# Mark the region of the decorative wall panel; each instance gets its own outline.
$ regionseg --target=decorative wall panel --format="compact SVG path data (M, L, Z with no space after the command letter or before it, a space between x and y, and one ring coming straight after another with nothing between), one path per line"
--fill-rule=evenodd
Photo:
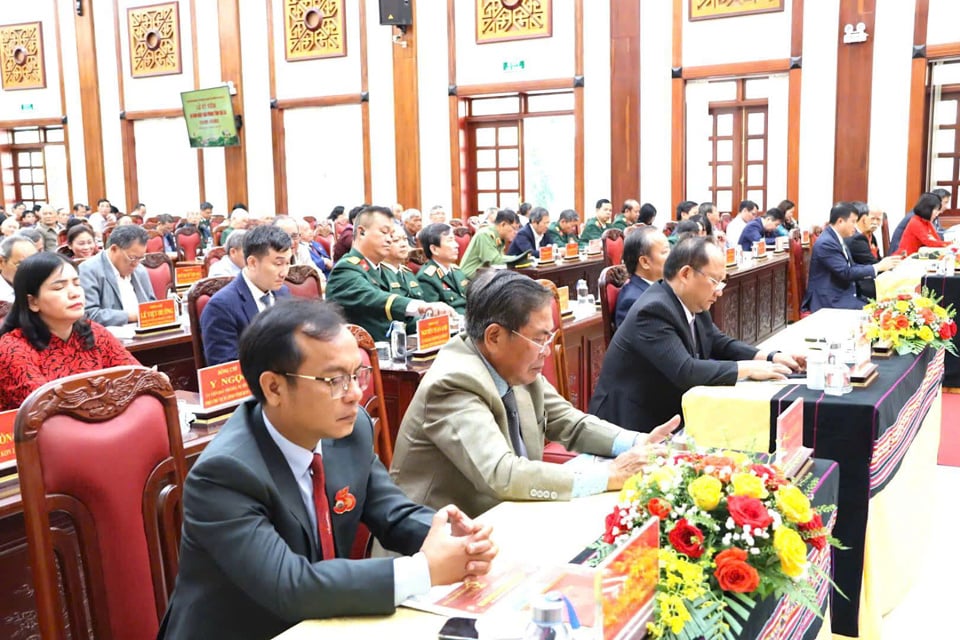
M782 11L784 7L783 0L689 0L689 19L692 21L727 17L739 15Z
M42 35L42 26L40 22L0 26L0 70L2 70L2 86L4 90L13 90L45 88L46 82L43 56Z
M552 0L476 0L476 43L481 44L500 41L547 37L552 36Z
M345 12L344 0L284 0L285 57L287 61L334 57L346 56Z
M180 27L178 5L177 1L167 3L129 8L127 12L131 76L136 78L177 74L181 73Z

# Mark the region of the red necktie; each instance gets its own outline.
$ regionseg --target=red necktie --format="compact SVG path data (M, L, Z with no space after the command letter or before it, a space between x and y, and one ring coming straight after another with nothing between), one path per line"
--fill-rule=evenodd
M313 489L313 496L317 521L319 538L323 559L328 560L335 558L336 554L332 529L329 504L325 490L325 477L321 454L315 453L310 468L312 473Z

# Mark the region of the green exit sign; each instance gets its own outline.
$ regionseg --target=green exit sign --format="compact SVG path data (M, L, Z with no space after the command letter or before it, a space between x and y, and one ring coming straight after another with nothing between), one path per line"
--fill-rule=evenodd
M512 72L526 69L524 60L519 60L517 61L504 61L502 64L502 70L505 72Z
M32 103L22 103L20 106L21 111L33 111L34 109L34 104Z

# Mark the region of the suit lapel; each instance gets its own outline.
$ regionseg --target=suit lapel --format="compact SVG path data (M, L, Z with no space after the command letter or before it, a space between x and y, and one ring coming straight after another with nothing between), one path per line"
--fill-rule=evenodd
M246 318L247 322L250 323L259 311L256 301L253 299L253 295L248 286L241 272L234 281L237 288L237 294L241 301L241 305Z
M686 316L682 304L677 296L665 281L661 281L664 293L670 301L670 308L673 313L675 325L679 328L679 332L688 351L693 357L697 357L697 351L693 343L693 336L690 331L690 326L686 320ZM699 343L701 336L698 334L697 339ZM698 326L695 320L694 327Z
M521 437L527 451L528 458L535 460L542 460L543 437L540 433L535 407L528 391L525 386L514 387L519 417ZM509 443L509 434L506 439Z
M106 250L102 250L100 254L102 263L101 267L104 274L104 280L110 285L115 295L117 300L123 302L120 293L116 275L114 271L114 267L109 263L109 259Z

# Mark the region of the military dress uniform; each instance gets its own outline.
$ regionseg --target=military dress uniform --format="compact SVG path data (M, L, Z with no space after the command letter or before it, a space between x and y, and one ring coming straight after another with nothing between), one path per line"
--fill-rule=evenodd
M460 269L467 278L472 278L477 270L482 267L504 263L504 244L495 225L488 225L478 230L464 252L460 264Z
M466 289L469 282L460 269L452 265L448 271L431 259L421 268L416 277L420 284L424 300L431 302L443 302L455 309L461 315L465 313L466 303Z
M326 299L337 303L342 307L348 322L362 326L376 341L385 340L390 323L395 320L410 322L405 314L407 306L415 299L401 293L402 288L387 284L381 273L382 269L374 266L356 249L351 249L335 265L328 280L326 291Z
M617 215L611 225L612 228L616 228L622 231L625 231L627 227L631 227L633 223L630 223L625 217L623 213Z
M420 299L424 299L423 292L416 275L405 265L400 265L398 268L385 262L381 264L381 270L382 278L390 291L412 298Z
M571 241L579 244L579 235L575 232L567 234L563 233L559 226L559 220L550 224L548 228L554 235L557 239L557 242L561 249L567 245Z
M584 229L579 238L580 249L582 250L588 248L590 240L600 239L603 232L609 228L609 225L601 225L596 217L588 219Z

